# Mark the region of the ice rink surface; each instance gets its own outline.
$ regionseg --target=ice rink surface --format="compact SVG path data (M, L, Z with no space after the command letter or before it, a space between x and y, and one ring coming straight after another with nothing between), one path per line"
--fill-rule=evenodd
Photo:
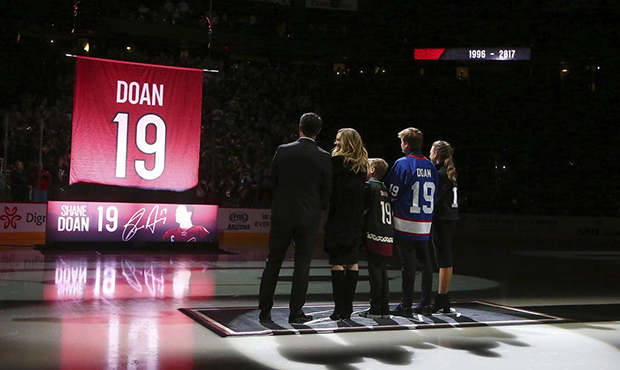
M619 281L620 252L593 249L586 252L553 248L505 247L468 245L457 254L451 295L453 301L477 299L515 307L548 306L559 312L568 307L586 314L595 305L605 305L618 310L597 320L570 323L416 330L222 338L179 312L178 308L256 306L265 251L229 248L236 254L110 254L92 251L75 253L42 253L32 247L3 246L0 251L0 369L362 369L378 369L423 367L437 369L567 369L572 368L617 369L620 363L620 291L616 288ZM329 303L331 299L330 267L320 252L312 263L311 279L307 303ZM287 305L291 283L292 261L286 261L283 267L276 294L276 305ZM369 288L365 261L361 262L361 275L356 302L367 302ZM389 272L393 302L399 302L400 272L395 266Z

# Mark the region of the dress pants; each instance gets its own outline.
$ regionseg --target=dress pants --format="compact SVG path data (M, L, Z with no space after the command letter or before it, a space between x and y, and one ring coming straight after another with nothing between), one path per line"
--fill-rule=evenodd
M283 227L272 224L269 240L269 252L261 280L259 298L259 309L265 311L271 310L273 306L273 297L276 287L281 266L286 254L289 245L292 239L295 244L293 279L289 304L291 316L296 316L302 309L305 302L305 298L308 287L310 265L317 238L318 228L301 225L290 227Z
M428 245L428 241L415 241L394 237L394 244L399 251L402 263L402 306L407 308L412 306L413 302L413 297L417 260L420 264L422 269L422 281L421 285L422 291L420 305L427 306L431 304L431 297L433 273L432 267L429 255Z
M387 272L387 261L388 257L370 252L368 254L368 266L370 286L370 312L376 314L389 315L389 282Z

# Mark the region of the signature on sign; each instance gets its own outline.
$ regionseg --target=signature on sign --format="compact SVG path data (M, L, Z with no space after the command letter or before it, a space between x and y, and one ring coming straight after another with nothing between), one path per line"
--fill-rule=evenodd
M156 225L161 221L162 225L166 223L166 217L158 218L159 217L167 214L167 209L159 210L159 205L154 206L149 215L145 224L141 226L139 226L143 217L146 212L145 207L139 210L129 219L128 223L124 225L124 228L122 236L122 240L126 242L132 239L138 231L145 229L150 230L153 235L155 233Z

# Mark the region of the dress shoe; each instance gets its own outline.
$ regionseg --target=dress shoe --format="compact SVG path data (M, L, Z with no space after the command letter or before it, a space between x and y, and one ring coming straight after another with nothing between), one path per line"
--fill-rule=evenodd
M414 313L424 315L428 315L432 314L431 306L429 305L425 305L419 304L414 307L413 310Z
M359 313L359 316L364 318L375 319L384 318L384 316L379 313L371 311L371 309L367 309Z
M260 310L259 317L259 321L262 322L270 322L272 321L271 316L271 310Z
M304 314L305 313L301 312L298 315L294 316L289 316L289 318L288 322L292 324L305 324L305 323L310 321L313 319L312 316Z
M381 307L381 314L383 317L384 318L390 318L390 309L389 304L388 304Z
M392 310L390 312L391 315L412 318L413 316L413 309L410 307L405 307L401 304L397 306Z

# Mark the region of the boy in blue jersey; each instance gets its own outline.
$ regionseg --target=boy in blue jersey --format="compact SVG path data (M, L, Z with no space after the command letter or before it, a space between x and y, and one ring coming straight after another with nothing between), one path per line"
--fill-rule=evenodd
M431 296L433 272L429 256L428 244L436 197L436 191L438 180L438 173L434 164L423 155L421 151L424 136L420 130L410 127L399 132L398 136L401 140L401 148L405 156L396 161L384 181L389 190L393 202L394 222L394 244L399 251L402 263L402 301L391 313L398 316L412 317L414 313L429 314L431 309ZM416 266L416 260L422 265L422 294L420 304L412 308Z

